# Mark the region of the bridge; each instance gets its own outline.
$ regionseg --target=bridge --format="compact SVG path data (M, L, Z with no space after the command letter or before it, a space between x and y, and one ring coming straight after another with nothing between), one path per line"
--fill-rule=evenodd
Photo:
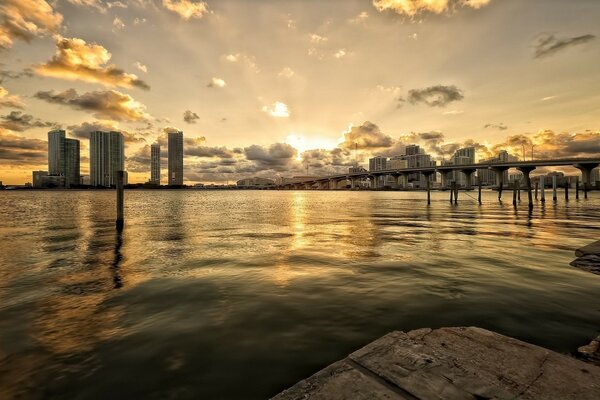
M438 165L410 168L357 172L319 177L299 178L290 180L275 186L276 189L320 189L324 190L333 189L338 189L340 183L345 182L344 187L347 187L349 182L351 188L357 188L359 183L363 180L369 180L371 188L377 188L379 177L393 176L397 187L408 188L408 175L417 173L428 177L436 173L440 173L442 177L442 187L450 188L449 174L455 171L459 171L465 175L467 184L466 189L471 189L472 175L479 170L493 170L496 174L496 182L499 189L500 197L504 183L503 178L504 172L512 168L516 169L522 173L525 181L525 187L531 196L531 184L530 173L539 167L573 166L581 171L583 188L586 195L591 185L592 170L600 166L600 158L568 158L566 159L550 159L523 161L503 161L458 165ZM430 191L430 180L427 178L427 191Z

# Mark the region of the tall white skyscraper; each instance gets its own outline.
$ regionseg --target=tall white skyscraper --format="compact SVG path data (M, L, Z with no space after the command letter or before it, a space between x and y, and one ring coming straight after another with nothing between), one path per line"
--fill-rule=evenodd
M160 185L160 178L161 174L160 169L160 151L161 149L159 144L156 143L151 145L151 174L150 183Z
M90 136L90 185L95 186L109 187L116 185L117 176L117 172L124 169L124 162L125 158L124 151L124 140L123 135L119 132L113 131L109 132L99 131L93 131Z
M183 185L183 131L171 132L168 135L168 184L176 186Z
M80 184L80 144L79 140L65 138L65 130L53 130L48 133L48 175L53 176L64 176L64 186L68 188L72 186Z

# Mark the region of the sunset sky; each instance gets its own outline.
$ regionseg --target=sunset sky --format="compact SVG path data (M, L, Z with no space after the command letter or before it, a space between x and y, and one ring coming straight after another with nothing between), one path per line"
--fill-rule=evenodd
M395 155L403 144L420 143L438 159L447 158L463 144L477 145L479 157L492 155L503 147L521 157L523 143L538 157L571 157L600 155L600 0L177 0L0 0L0 180L7 184L31 182L31 170L47 169L47 131L62 126L70 137L82 139L82 174L88 173L88 132L98 129L123 130L130 182L146 182L150 173L150 144L160 142L166 157L166 132L172 128L185 132L185 177L187 182L232 182L243 177L304 174L307 162L310 174L325 174L347 169L354 161L354 142L359 146L359 161L363 163L373 154Z

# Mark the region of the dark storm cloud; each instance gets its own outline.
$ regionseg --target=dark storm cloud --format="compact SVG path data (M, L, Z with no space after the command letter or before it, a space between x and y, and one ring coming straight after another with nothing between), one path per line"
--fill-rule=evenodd
M101 90L86 93L79 95L75 89L69 89L62 92L48 91L39 91L33 96L39 99L50 103L68 106L75 109L87 111L93 113L96 117L122 121L145 121L151 117L145 112L145 106L137 102L130 96L114 90L101 91Z
M461 90L453 85L448 86L440 85L436 85L422 89L413 89L408 92L407 100L412 104L422 103L434 107L443 107L452 102L462 100L464 97ZM404 101L403 99L399 99L400 101Z
M193 112L190 110L186 110L183 115L183 118L185 122L191 124L195 124L198 119L200 119L199 115L197 113Z
M354 149L357 144L359 149L384 148L389 147L393 145L393 138L386 134L384 134L376 124L367 121L362 124L363 125L351 127L349 131L344 134L344 141L340 146L341 148L348 149Z
M59 124L52 122L42 121L36 118L29 114L26 114L20 111L13 111L8 114L0 117L0 127L14 131L22 132L31 128L50 127L57 127Z
M578 45L587 43L597 38L591 34L584 35L570 38L557 38L553 35L544 35L539 38L535 46L535 58L539 58L552 55L567 48Z

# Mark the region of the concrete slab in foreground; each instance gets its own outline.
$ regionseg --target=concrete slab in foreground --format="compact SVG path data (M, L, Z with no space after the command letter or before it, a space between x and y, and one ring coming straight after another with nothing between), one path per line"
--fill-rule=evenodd
M276 396L274 400L311 399L536 399L600 399L600 367L527 343L479 328L460 328L422 329L409 332L393 332L371 343L342 360L331 365Z

